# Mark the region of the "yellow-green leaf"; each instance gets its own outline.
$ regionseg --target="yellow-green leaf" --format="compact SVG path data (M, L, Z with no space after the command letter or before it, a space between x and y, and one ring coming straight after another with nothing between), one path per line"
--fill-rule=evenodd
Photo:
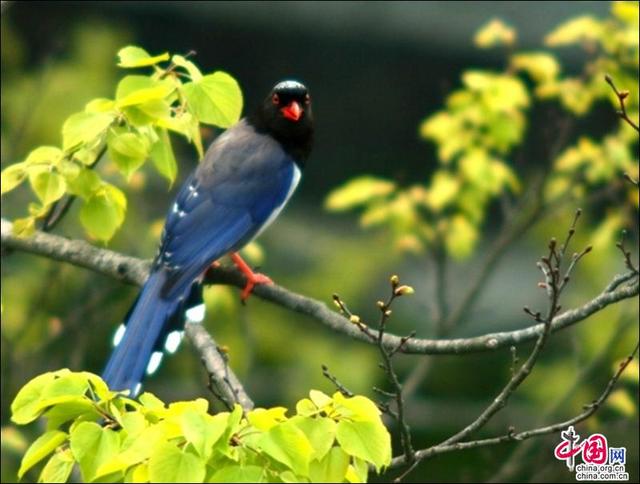
M0 175L1 180L1 194L4 194L12 190L19 185L20 185L27 175L26 164L24 163L16 163L5 168Z
M391 460L391 440L390 435L381 422L363 421L353 422L346 420L342 420L338 423L336 437L338 442L344 451L350 455L361 458L374 465L379 472L381 467L388 466Z
M56 147L52 146L40 146L29 153L26 158L25 161L26 164L38 164L57 165L61 159L63 155L62 150Z
M35 217L32 216L13 220L12 233L19 237L29 237L35 233Z
M587 15L573 18L562 24L546 36L545 43L549 46L554 47L568 45L588 41L596 41L602 38L604 33L602 23L594 17Z
M156 80L146 76L134 75L130 75L123 78L118 85L116 91L116 104L118 108L138 105L156 100L162 100L171 94L176 87L168 80Z
M225 72L219 71L203 77L197 81L193 81L183 85L184 93L189 105L189 109L202 123L211 124L226 128L236 123L240 117L243 102L242 93L236 80Z
M102 135L115 119L113 114L93 112L82 112L71 115L63 125L62 131L63 141L63 149L66 151L76 148L81 145L91 145L98 141L98 138Z
M107 141L108 145L108 152L110 157L118 167L125 177L129 178L144 162L147 158L149 154L149 143L146 137L134 132L121 132L109 136Z
M208 481L214 483L257 483L266 482L264 474L265 470L261 467L253 465L241 466L233 466L229 465L217 470Z
M478 237L477 228L462 215L455 215L451 220L445 234L445 245L448 251L454 258L461 259L470 255L474 247Z
M503 45L510 46L514 44L516 40L516 34L515 30L507 25L502 21L498 19L492 19L479 30L474 37L474 42L477 47L482 48L489 48Z
M527 72L536 83L545 83L552 82L558 75L560 71L560 67L558 62L555 57L550 54L543 52L535 52L531 53L522 53L512 56L511 61L511 65L513 69Z
M70 449L65 449L57 452L51 457L44 467L37 482L48 483L66 483L72 471L75 462Z
M92 195L83 206L80 212L80 219L82 224L85 229L91 236L100 240L107 241L111 239L124 220L126 208L126 199L120 190L111 185L106 185L100 190Z
M205 475L205 463L198 457L188 452L179 450L174 443L165 442L156 447L149 460L149 477L151 482L182 483L196 483L203 482Z
M32 188L42 203L45 206L50 204L61 198L65 193L67 186L66 181L62 175L52 171L42 171L34 175L29 177Z
M340 447L333 447L320 461L316 460L311 461L309 469L309 475L311 482L320 483L343 482L349 466L350 458Z
M366 204L376 199L380 199L392 193L395 189L395 184L387 180L380 178L366 175L355 178L349 181L341 187L333 190L329 195L325 201L325 206L328 210L335 211L343 211L361 205Z
M434 211L438 212L451 203L455 198L460 188L460 184L459 180L449 173L444 171L439 171L434 174L431 185L426 194L426 203Z
M125 68L133 68L154 65L160 62L166 61L170 58L168 52L155 56L151 56L145 49L135 46L128 46L121 49L118 53L119 62L118 66Z
M177 172L177 166L170 138L166 129L162 128L157 129L158 139L151 148L150 156L156 168L160 174L169 180L170 184L174 182Z
M197 82L201 80L203 76L199 68L192 62L188 60L184 57L180 55L175 55L172 57L172 61L176 66L183 67L187 71L192 81Z
M46 432L37 439L33 443L29 448L22 459L20 467L18 471L18 477L22 478L25 473L36 464L46 457L67 439L67 433L57 430L56 430Z
M263 434L259 441L259 445L263 452L290 468L297 474L306 475L308 471L309 462L314 452L314 449L305 435L294 423L288 421L273 427L267 432Z
M84 481L88 482L92 480L96 477L96 472L102 464L108 461L118 454L120 446L120 439L118 433L108 428L104 428L93 422L83 422L72 428L70 436L70 447L74 457L79 462Z

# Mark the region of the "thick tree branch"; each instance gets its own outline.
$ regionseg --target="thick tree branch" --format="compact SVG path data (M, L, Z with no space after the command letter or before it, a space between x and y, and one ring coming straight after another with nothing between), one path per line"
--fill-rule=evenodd
M1 233L2 247L31 253L83 267L130 284L141 285L146 278L149 266L147 261L123 255L113 251L98 248L79 240L70 240L56 235L37 232L32 237L25 239L13 236L11 222L2 220ZM487 351L524 343L538 339L545 326L541 323L518 330L485 334L478 337L435 340L431 339L411 338L402 345L402 352L413 354L456 354ZM253 292L256 296L298 313L308 316L335 331L371 344L373 340L355 325L320 301L293 292L275 284L257 286ZM638 275L630 273L617 276L612 280L602 293L580 307L563 312L554 318L551 327L551 332L566 328L583 320L606 307L619 301L637 296L639 292ZM245 285L244 277L235 269L215 268L208 273L207 282L234 285L241 288ZM383 339L385 347L392 350L398 347L403 340L400 336L385 334ZM372 335L377 336L377 330L370 329Z

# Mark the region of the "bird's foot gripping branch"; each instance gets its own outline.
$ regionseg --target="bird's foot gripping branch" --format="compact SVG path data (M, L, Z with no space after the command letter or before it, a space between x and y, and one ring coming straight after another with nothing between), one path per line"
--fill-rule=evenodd
M245 413L237 404L232 411L209 414L207 401L203 399L166 404L150 393L144 393L136 400L110 390L101 378L89 373L60 370L38 376L24 386L12 403L12 420L18 424L27 424L41 417L46 420L46 431L32 444L23 457L18 474L20 478L37 465L41 468L39 482L67 482L75 468L79 470L83 482L332 482L366 482L370 467L379 471L391 463L390 437L380 418L380 412L374 403L362 396L346 397L338 392L331 396L315 390L296 404L295 414L289 418L285 407L259 408Z

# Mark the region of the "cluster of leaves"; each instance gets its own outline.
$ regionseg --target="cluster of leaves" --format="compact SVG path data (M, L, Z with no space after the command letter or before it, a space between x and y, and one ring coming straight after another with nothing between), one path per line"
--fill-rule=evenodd
M256 409L245 413L237 405L232 412L209 414L207 401L203 399L165 404L152 394L144 392L137 401L111 391L98 376L85 372L75 373L65 369L40 375L25 385L12 403L12 420L18 424L27 424L42 416L47 420L46 430L29 448L23 458L18 475L21 479L32 467L46 459L38 482L66 482L77 464L84 482L366 482L370 465L377 470L389 465L391 458L390 436L380 419L380 412L373 402L362 396L348 398L339 393L329 396L313 389L308 397L297 402L295 417L286 417L287 408Z
M68 117L62 127L62 146L40 146L31 151L23 161L11 165L3 170L1 191L3 195L27 180L39 201L29 204L29 216L15 221L14 230L21 235L29 235L35 230L37 220L46 217L57 202L66 195L78 196L83 202L80 212L80 220L87 233L94 238L108 242L124 221L127 203L126 195L113 184L102 178L93 168L105 154L121 175L128 179L150 158L158 172L172 183L176 177L177 166L169 134L171 132L181 135L194 145L201 158L203 153L200 131L200 122L225 128L238 121L242 108L242 95L236 79L221 70L205 76L194 63L183 56L164 54L152 56L140 47L128 46L118 52L119 66L127 69L150 68L152 72L147 75L126 75L118 84L113 99L99 98L89 101L82 112L75 113Z
M502 71L468 70L462 74L462 86L447 97L444 108L426 118L419 128L421 137L436 144L439 164L428 183L403 188L392 181L367 175L351 180L331 193L325 202L328 210L339 211L362 208L361 224L366 227L384 226L392 230L398 248L419 252L426 247L445 249L450 256L463 258L473 251L491 200L501 196L517 197L520 191L522 173L515 173L511 162L515 152L526 136L529 109L535 103L555 101L573 117L583 116L592 110L595 100L608 99L616 109L618 101L604 80L608 72L620 86L638 86L638 2L613 2L611 17L603 20L588 16L575 18L559 26L545 38L546 47L553 48L575 45L582 46L587 54L583 71L577 76L563 75L557 56L549 50L530 52L515 52L516 32L498 20L491 21L476 34L475 43L480 48L505 47L509 55ZM637 137L630 127L621 122L616 129L599 140L582 138L550 160L553 174L547 179L543 194L547 203L567 194L581 198L586 192L585 188L609 182L624 171L638 175L638 161L634 154ZM627 111L634 120L638 115L638 90L627 95ZM638 201L630 189L629 194L637 206Z

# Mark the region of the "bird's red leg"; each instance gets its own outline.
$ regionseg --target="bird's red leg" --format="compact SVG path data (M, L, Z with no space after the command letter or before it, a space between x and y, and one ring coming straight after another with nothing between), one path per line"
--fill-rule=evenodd
M265 275L258 273L254 273L246 262L241 257L238 252L230 253L230 257L239 270L246 276L247 282L241 294L241 300L244 302L250 295L255 285L260 284L273 284L273 281Z

